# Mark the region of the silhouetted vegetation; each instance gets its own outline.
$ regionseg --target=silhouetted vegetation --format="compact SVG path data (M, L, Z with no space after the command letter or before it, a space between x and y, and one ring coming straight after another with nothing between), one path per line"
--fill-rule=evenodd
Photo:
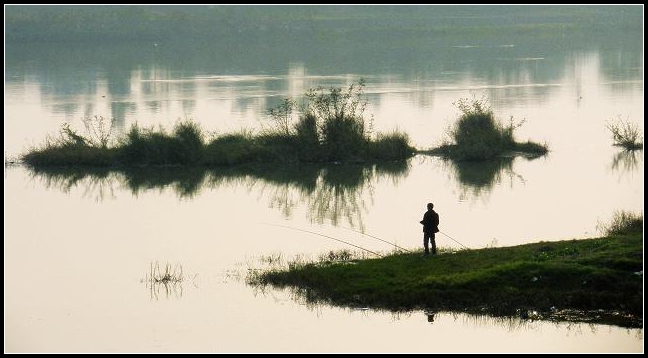
M456 124L449 131L452 143L446 143L437 148L421 152L440 155L455 160L479 161L519 153L532 156L538 156L546 154L548 150L547 146L528 141L524 143L515 142L514 130L522 125L525 121L515 124L511 117L509 125L504 125L495 120L493 111L484 100L462 98L454 104L461 110L462 114Z
M277 107L270 110L270 115L275 124L274 128L255 135L245 132L221 135L205 143L203 131L197 123L190 121L179 122L170 134L162 128L141 128L134 124L124 137L117 140L115 146L108 147L112 128L102 116L83 120L87 131L84 135L78 133L65 124L61 131L61 138L54 140L48 139L43 147L31 150L21 158L31 166L58 165L122 166L145 165L217 166L253 163L279 162L284 163L313 162L358 162L405 159L413 155L414 148L410 146L408 136L403 133L378 134L377 139L372 140L364 114L366 103L362 96L364 84L362 78L358 85L351 84L346 92L339 88L310 90L306 95L308 100L307 105L297 123L292 123L294 104L293 99L286 99Z
M618 119L616 123L609 122L605 125L610 131L612 133L614 145L622 147L626 150L631 151L641 149L643 148L643 138L642 133L638 125L635 123Z
M173 296L180 299L182 296L182 283L185 279L182 265L178 263L172 266L170 263L166 263L163 269L160 268L160 264L156 261L155 263L151 262L149 266L149 270L146 274L145 281L150 294L150 299L159 299L164 292L166 298Z
M615 211L611 220L609 223L599 223L598 228L604 232L607 236L620 235L641 234L643 231L643 214L637 214L621 210L622 211Z
M616 171L625 172L633 172L639 170L643 170L643 150L623 150L619 151L613 155L612 161L610 166L612 170Z
M286 268L276 268L252 274L248 278L249 285L290 287L308 301L347 306L381 308L393 310L425 309L461 311L510 316L535 312L535 319L567 319L578 316L585 321L616 324L623 326L641 327L643 312L643 240L641 232L592 239L534 243L510 247L477 249L442 253L431 259L423 258L419 249L417 253L396 253L380 258L352 259L293 263ZM566 314L575 310L580 314Z

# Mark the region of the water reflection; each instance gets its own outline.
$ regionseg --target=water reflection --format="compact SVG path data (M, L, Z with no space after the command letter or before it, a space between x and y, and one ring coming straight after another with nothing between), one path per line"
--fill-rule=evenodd
M517 181L521 183L526 182L523 176L513 170L514 161L519 157L502 157L483 161L456 161L448 159L443 160L444 165L453 175L460 185L461 191L459 196L462 201L470 198L474 199L482 197L487 197L494 187L502 182L503 178L508 178L511 183ZM534 160L541 156L521 156L527 160Z
M568 309L538 312L534 311L534 315L522 315L518 312L514 314L499 312L492 312L486 309L471 310L451 309L427 309L422 312L430 324L441 323L449 317L453 317L455 321L462 319L464 323L470 323L477 327L489 326L494 327L506 327L509 331L518 330L536 329L541 326L541 322L552 322L556 325L565 325L569 329L573 327L579 328L587 324L594 334L597 326L604 325L622 327L629 329L639 329L643 327L643 318L630 315L623 315L616 311L594 310L593 311ZM253 286L258 294L275 295L279 292L287 293L291 299L303 306L313 310L325 307L346 307L350 310L356 310L382 312L390 313L395 320L409 317L418 310L378 308L357 307L336 303L324 298L312 289L297 287L270 288L262 286Z
M153 282L147 281L146 286L149 292L150 299L158 301L161 297L167 299L173 298L178 299L182 298L183 292L183 288L182 283L178 282Z
M410 161L393 162L368 165L325 165L275 166L249 166L236 168L216 169L171 167L167 168L98 169L60 168L29 168L32 178L40 180L49 188L56 188L68 194L75 187L82 188L84 197L89 197L99 201L115 198L116 191L120 188L126 188L135 196L149 190L170 188L180 199L189 200L199 194L202 190L243 187L249 191L256 190L268 200L270 207L279 210L286 217L291 217L296 206L302 205L307 207L309 221L320 223L329 222L335 225L345 222L353 227L364 230L363 216L368 210L367 204L373 201L373 187L377 181L385 179L391 180L395 185L409 173Z
M545 323L552 323L557 326L562 326L569 330L580 330L585 326L589 327L593 334L597 331L597 327L610 326L622 327L637 332L638 339L642 336L643 318L629 315L626 316L615 311L595 310L580 310L568 309L537 312L533 315L523 315L519 309L516 313L493 312L484 308L468 310L454 309L427 309L422 311L414 309L381 308L375 307L370 308L363 305L345 304L336 303L324 298L317 292L308 288L291 286L283 287L273 287L248 283L253 287L255 294L273 297L276 301L280 301L278 295L287 295L289 299L308 309L317 311L327 307L341 307L353 312L361 312L365 315L372 312L389 313L394 321L408 319L414 314L423 313L427 322L431 324L446 324L449 318L477 327L505 327L508 331L541 329Z
M183 290L182 284L184 280L184 275L182 265L178 264L172 265L168 263L161 268L159 262L150 263L149 268L145 278L146 288L149 290L150 300L157 300L161 297L168 299L172 297L178 299L182 298Z
M622 150L617 153L613 156L612 161L610 167L613 171L617 171L621 173L632 173L640 169L643 162L643 150Z
M299 97L309 88L348 85L361 76L368 80L366 92L372 107L378 108L394 94L416 108L433 109L443 105L440 96L459 91L487 91L497 107L507 107L546 104L560 93L567 93L577 108L593 83L605 85L605 91L616 97L623 97L642 88L643 63L641 34L618 29L593 36L582 32L545 34L541 36L527 32L506 34L447 32L440 36L412 36L411 32L392 29L387 36L360 36L358 43L348 39L314 39L312 33L292 34L297 37L265 37L249 40L258 43L229 54L221 48L240 47L241 38L217 38L212 42L172 41L157 45L152 43L92 43L81 47L63 43L30 45L19 43L7 43L6 80L10 103L43 108L50 117L72 119L87 116L100 115L115 118L119 127L138 121L163 122L185 116L209 123L220 121L218 128L228 128L228 118L245 119L249 127L256 127L267 111L286 96ZM272 39L272 52L264 40ZM407 128L416 123L398 123ZM24 100L38 97L38 102ZM185 53L193 53L190 60ZM467 58L480 60L462 61Z

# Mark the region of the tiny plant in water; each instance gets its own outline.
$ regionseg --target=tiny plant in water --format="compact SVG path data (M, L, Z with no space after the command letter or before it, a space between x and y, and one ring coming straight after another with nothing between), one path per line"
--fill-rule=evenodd
M149 283L177 283L183 281L183 270L182 265L178 264L174 266L168 263L165 264L163 268L160 268L160 264L156 261L155 263L151 262L150 265L149 270L146 281Z
M612 133L614 145L623 147L627 150L633 150L642 149L643 145L643 138L641 134L641 131L636 123L631 123L627 118L624 122L619 116L615 122L609 122L605 125L610 131Z

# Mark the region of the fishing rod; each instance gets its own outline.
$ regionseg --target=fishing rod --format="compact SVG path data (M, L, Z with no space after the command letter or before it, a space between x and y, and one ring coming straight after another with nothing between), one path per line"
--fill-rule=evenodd
M440 232L449 238L456 242L460 245L466 249L470 249L469 248L459 242L444 232L440 230L438 231Z
M330 236L307 230L292 227L283 225L267 223L262 223L262 224L281 227L291 229L308 233L316 235L325 237L336 241L344 243L349 245L363 250L375 255L379 257L383 257L383 256L377 253L359 246L353 244Z
M349 230L368 236L376 239L394 246L409 253L413 252L411 251L406 249L399 246L394 243L387 241L377 237L364 232L359 231L354 229L343 226L338 226L340 227Z

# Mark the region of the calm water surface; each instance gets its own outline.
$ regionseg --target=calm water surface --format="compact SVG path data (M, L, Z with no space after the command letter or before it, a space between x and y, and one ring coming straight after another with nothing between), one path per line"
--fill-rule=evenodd
M432 324L421 310L403 314L357 309L307 305L287 292L272 290L260 292L243 283L249 269L259 268L261 256L312 257L346 247L339 242L275 225L283 225L333 236L374 251L390 252L391 246L356 232L362 231L411 249L422 247L419 221L427 202L432 201L441 217L440 229L465 246L477 248L598 236L597 223L609 221L614 210L643 212L643 152L626 153L613 146L606 123L619 117L643 125L643 51L640 33L636 42L617 32L598 39L569 34L548 38L513 33L479 38L456 36L390 42L391 52L377 39L360 46L323 38L298 50L277 39L276 47L211 43L194 44L191 60L185 58L187 44L145 44L98 46L7 45L5 61L5 156L14 156L54 135L65 121L82 131L82 118L97 115L114 118L117 135L134 123L170 127L179 119L193 118L210 132L220 133L271 126L266 111L287 96L298 98L309 88L319 86L346 86L364 77L375 131L407 131L415 147L426 148L438 145L459 113L452 103L463 97L488 98L498 118L526 122L516 131L517 139L548 143L551 153L534 160L518 158L477 165L461 165L422 155L401 163L373 166L314 166L205 171L156 170L128 172L33 171L21 166L5 167L4 190L5 352L159 351L226 352L643 352L643 331L603 325L496 319L440 312ZM180 285L150 288L144 281L150 262L181 264L187 279ZM437 245L458 249L458 243L439 235ZM338 49L338 55L323 50L323 44Z

